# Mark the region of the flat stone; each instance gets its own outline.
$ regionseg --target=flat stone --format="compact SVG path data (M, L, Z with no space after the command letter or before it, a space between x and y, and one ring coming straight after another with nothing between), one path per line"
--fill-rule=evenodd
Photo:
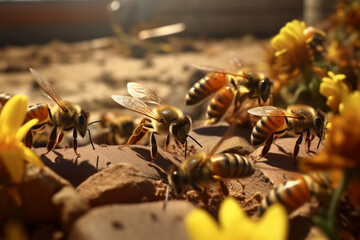
M184 201L169 201L165 212L163 209L163 202L159 202L135 204L123 204L109 205L95 208L77 220L68 238L70 240L85 240L120 239L140 239L155 240L162 239L183 240L188 239L184 223L184 217L195 207L191 204Z
M157 192L154 184L150 180L145 178L142 172L132 165L127 163L119 163L109 167L90 177L87 180L77 187L77 192L86 199L88 200L91 206L95 206L118 203L132 203L148 201L153 201L157 199Z
M64 187L58 192L53 196L52 200L57 209L60 214L60 219L61 225L63 230L68 233L76 219L82 215L90 209L88 201L78 193L77 194L76 190L71 186Z

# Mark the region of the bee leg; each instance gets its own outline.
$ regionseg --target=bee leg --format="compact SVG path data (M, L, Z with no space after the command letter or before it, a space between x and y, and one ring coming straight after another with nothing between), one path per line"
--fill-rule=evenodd
M218 181L219 185L219 189L221 193L225 196L229 196L229 190L227 186L223 180L219 179Z
M135 144L142 139L149 130L150 129L152 129L152 126L149 124L150 120L143 118L139 125L134 129L132 134L128 140L126 144L119 147L120 148L124 147L128 145ZM145 124L148 123L148 125Z
M166 139L165 150L166 151L167 151L169 143L170 143L170 135L168 134Z
M51 132L49 141L47 145L47 149L48 151L44 154L47 154L55 148L57 137L57 126L55 126Z
M311 140L310 139L310 129L307 129L306 137L305 140L306 148L306 152L309 153L310 149Z
M194 183L192 182L191 181L191 186L198 192L202 192L202 189Z
M75 152L75 154L79 156L80 154L77 153L78 142L77 141L77 132L75 127L73 130L73 148Z
M298 154L299 150L299 146L302 142L303 136L303 132L299 133L295 133L297 134L300 134L299 138L298 138L294 147L294 154L295 164L296 162L296 158Z
M157 133L153 131L152 133L151 131L150 137L151 149L150 154L151 152L151 158L152 158L151 162L147 163L150 165L153 163L156 158L158 154L156 141L155 134L157 134Z
M236 181L242 186L243 192L245 189L245 184L244 184L239 180L237 179Z
M272 142L273 142L274 134L272 134L266 141L266 142L261 154L261 157L263 157L269 152Z
M310 152L310 149L311 143L315 136L311 134L308 141L307 148L307 152Z
M62 141L64 137L64 133L61 131L57 140L55 147L62 142Z
M26 147L31 148L33 140L32 132L30 129L26 135L25 139L25 143Z
M203 191L201 188L196 185L192 183L191 182L192 187L198 192L200 196L205 208L209 210L209 198L210 198L206 187L204 187Z
M261 157L263 157L269 152L271 145L272 144L274 140L278 138L278 135L280 135L284 133L284 132L288 130L289 129L285 129L283 130L282 130L275 132L271 135L270 136L266 141L266 142L261 154Z

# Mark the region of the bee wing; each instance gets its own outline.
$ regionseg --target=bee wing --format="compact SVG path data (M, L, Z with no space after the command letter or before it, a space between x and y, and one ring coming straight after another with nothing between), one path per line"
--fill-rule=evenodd
M221 68L210 66L206 66L192 65L196 68L203 71L208 72L221 73L229 75L241 77L247 78L249 77L243 74L240 74L232 71Z
M288 106L287 111L302 117L303 118L307 118L315 115L315 110L311 106L299 104L295 104L297 105L292 105Z
M144 102L158 105L162 104L166 104L164 100L159 97L156 93L151 90L147 88L141 84L133 82L130 82L127 84L127 88L128 92L131 96Z
M222 137L214 146L209 153L206 158L204 158L200 164L200 166L204 166L216 152L223 143L226 140L233 136L235 130L237 126L237 121L233 121L227 130ZM239 108L236 113L234 115L234 119L236 119L240 116L241 112Z
M138 99L132 97L126 96L117 95L113 95L111 96L113 100L125 108L135 112L139 113L155 120L160 121L159 117L152 111L152 108L151 108L142 101Z
M259 106L261 107L257 107L249 109L248 112L249 113L253 115L264 117L284 117L295 118L299 118L302 117L298 115L290 112L287 112L283 109L278 107L270 106Z
M31 68L30 67L30 71L36 81L46 94L49 97L55 101L55 102L62 110L67 111L68 111L68 108L62 104L62 99L57 93L50 83L41 76L40 73L35 70Z
M231 53L230 58L231 65L232 63L237 69L241 69L243 67L243 63L235 53Z

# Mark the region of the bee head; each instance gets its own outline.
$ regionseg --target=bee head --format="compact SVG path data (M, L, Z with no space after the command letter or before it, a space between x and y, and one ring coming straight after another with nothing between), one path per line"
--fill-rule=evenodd
M266 78L260 81L260 86L259 84L260 90L260 96L263 102L266 102L270 96L272 88L272 82L266 76Z
M176 166L174 166L169 170L168 175L168 180L169 184L174 191L175 189L176 194L180 194L183 192L184 188L184 180L182 174L181 175L179 168Z
M185 142L191 127L192 122L190 117L187 115L186 115L183 117L178 119L171 122L170 127L170 134L177 140L182 144L186 143Z
M77 117L77 119L76 128L82 137L84 137L85 136L88 125L88 121L89 113L83 110L81 110Z

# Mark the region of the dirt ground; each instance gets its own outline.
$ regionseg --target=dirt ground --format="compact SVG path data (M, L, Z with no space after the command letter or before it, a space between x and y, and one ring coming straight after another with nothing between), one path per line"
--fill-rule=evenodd
M106 113L127 114L139 121L140 115L122 108L111 99L110 95L127 95L126 84L130 82L141 83L154 91L169 104L179 107L185 113L192 117L194 130L190 133L205 147L201 149L192 141L189 145L190 153L201 150L207 153L226 131L228 124L223 122L211 127L202 127L207 103L196 106L185 106L185 96L190 87L204 75L193 65L213 66L236 70L230 61L232 56L236 56L243 62L243 66L261 70L264 59L263 47L269 40L257 40L250 37L233 39L204 40L181 38L170 38L171 53L160 53L153 50L160 46L160 42L154 42L138 47L122 45L114 38L109 37L95 40L73 43L54 41L44 45L35 45L20 47L7 47L0 49L0 91L12 94L26 94L30 104L45 102L55 104L43 94L28 69L33 67L50 82L62 98L75 103L90 112L90 122L102 119ZM159 206L154 205L154 209L160 209L164 199L166 186L163 182L138 178L136 174L156 178L165 178L170 165L180 165L183 158L183 150L172 143L166 152L163 147L163 143L159 141L159 156L152 167L147 164L150 158L149 146L137 145L118 149L118 146L113 146L101 135L108 130L101 129L100 124L95 124L88 128L92 131L96 151L92 150L87 135L83 141L79 137L80 146L87 145L78 149L82 157L76 157L71 148L72 134L68 133L61 148L41 157L47 166L76 187L76 191L90 203L90 207L100 212L87 213L77 222L65 225L63 219L56 221L55 230L50 232L51 238L88 239L100 239L104 230L109 238L123 236L130 236L134 239L140 239L141 234L137 233L132 221L141 217L148 208L145 202L156 201ZM280 140L273 146L268 158L264 158L253 176L240 182L233 180L226 183L230 195L236 198L250 215L255 215L260 200L272 189L280 183L292 177L297 170L291 156L296 139L290 138L286 140ZM204 197L192 189L181 196L171 193L168 214L177 219L181 219L194 205L206 208L215 216L223 196L216 186L211 186ZM253 161L259 153L249 142L251 127L237 128L235 136L225 142L219 151L223 151L241 154ZM313 228L309 216L309 210L302 210L291 222L291 239L303 239L307 236L319 236L318 230ZM113 204L115 212L126 212L123 218L111 221L113 229L101 228L88 230L85 226L98 226L94 219L102 216L104 220L102 224L106 226L107 220L105 212L111 210L101 208ZM169 235L176 239L187 239L182 224L175 223L172 227L160 229L151 239L168 239ZM164 223L169 216L158 213L141 224L141 232L151 231L157 224ZM123 209L130 203L138 203L141 207L131 213ZM135 174L121 178L121 174L111 173L110 168L119 169L117 173L129 171ZM35 223L36 229L31 236L35 239L39 234L39 221ZM36 152L40 155L46 152L45 148L37 148ZM117 229L123 231L123 235L110 234ZM46 136L43 140L37 140L40 146L48 140ZM304 149L300 149L300 156L308 156ZM189 206L180 199L195 204ZM133 183L137 183L138 187L134 189Z

